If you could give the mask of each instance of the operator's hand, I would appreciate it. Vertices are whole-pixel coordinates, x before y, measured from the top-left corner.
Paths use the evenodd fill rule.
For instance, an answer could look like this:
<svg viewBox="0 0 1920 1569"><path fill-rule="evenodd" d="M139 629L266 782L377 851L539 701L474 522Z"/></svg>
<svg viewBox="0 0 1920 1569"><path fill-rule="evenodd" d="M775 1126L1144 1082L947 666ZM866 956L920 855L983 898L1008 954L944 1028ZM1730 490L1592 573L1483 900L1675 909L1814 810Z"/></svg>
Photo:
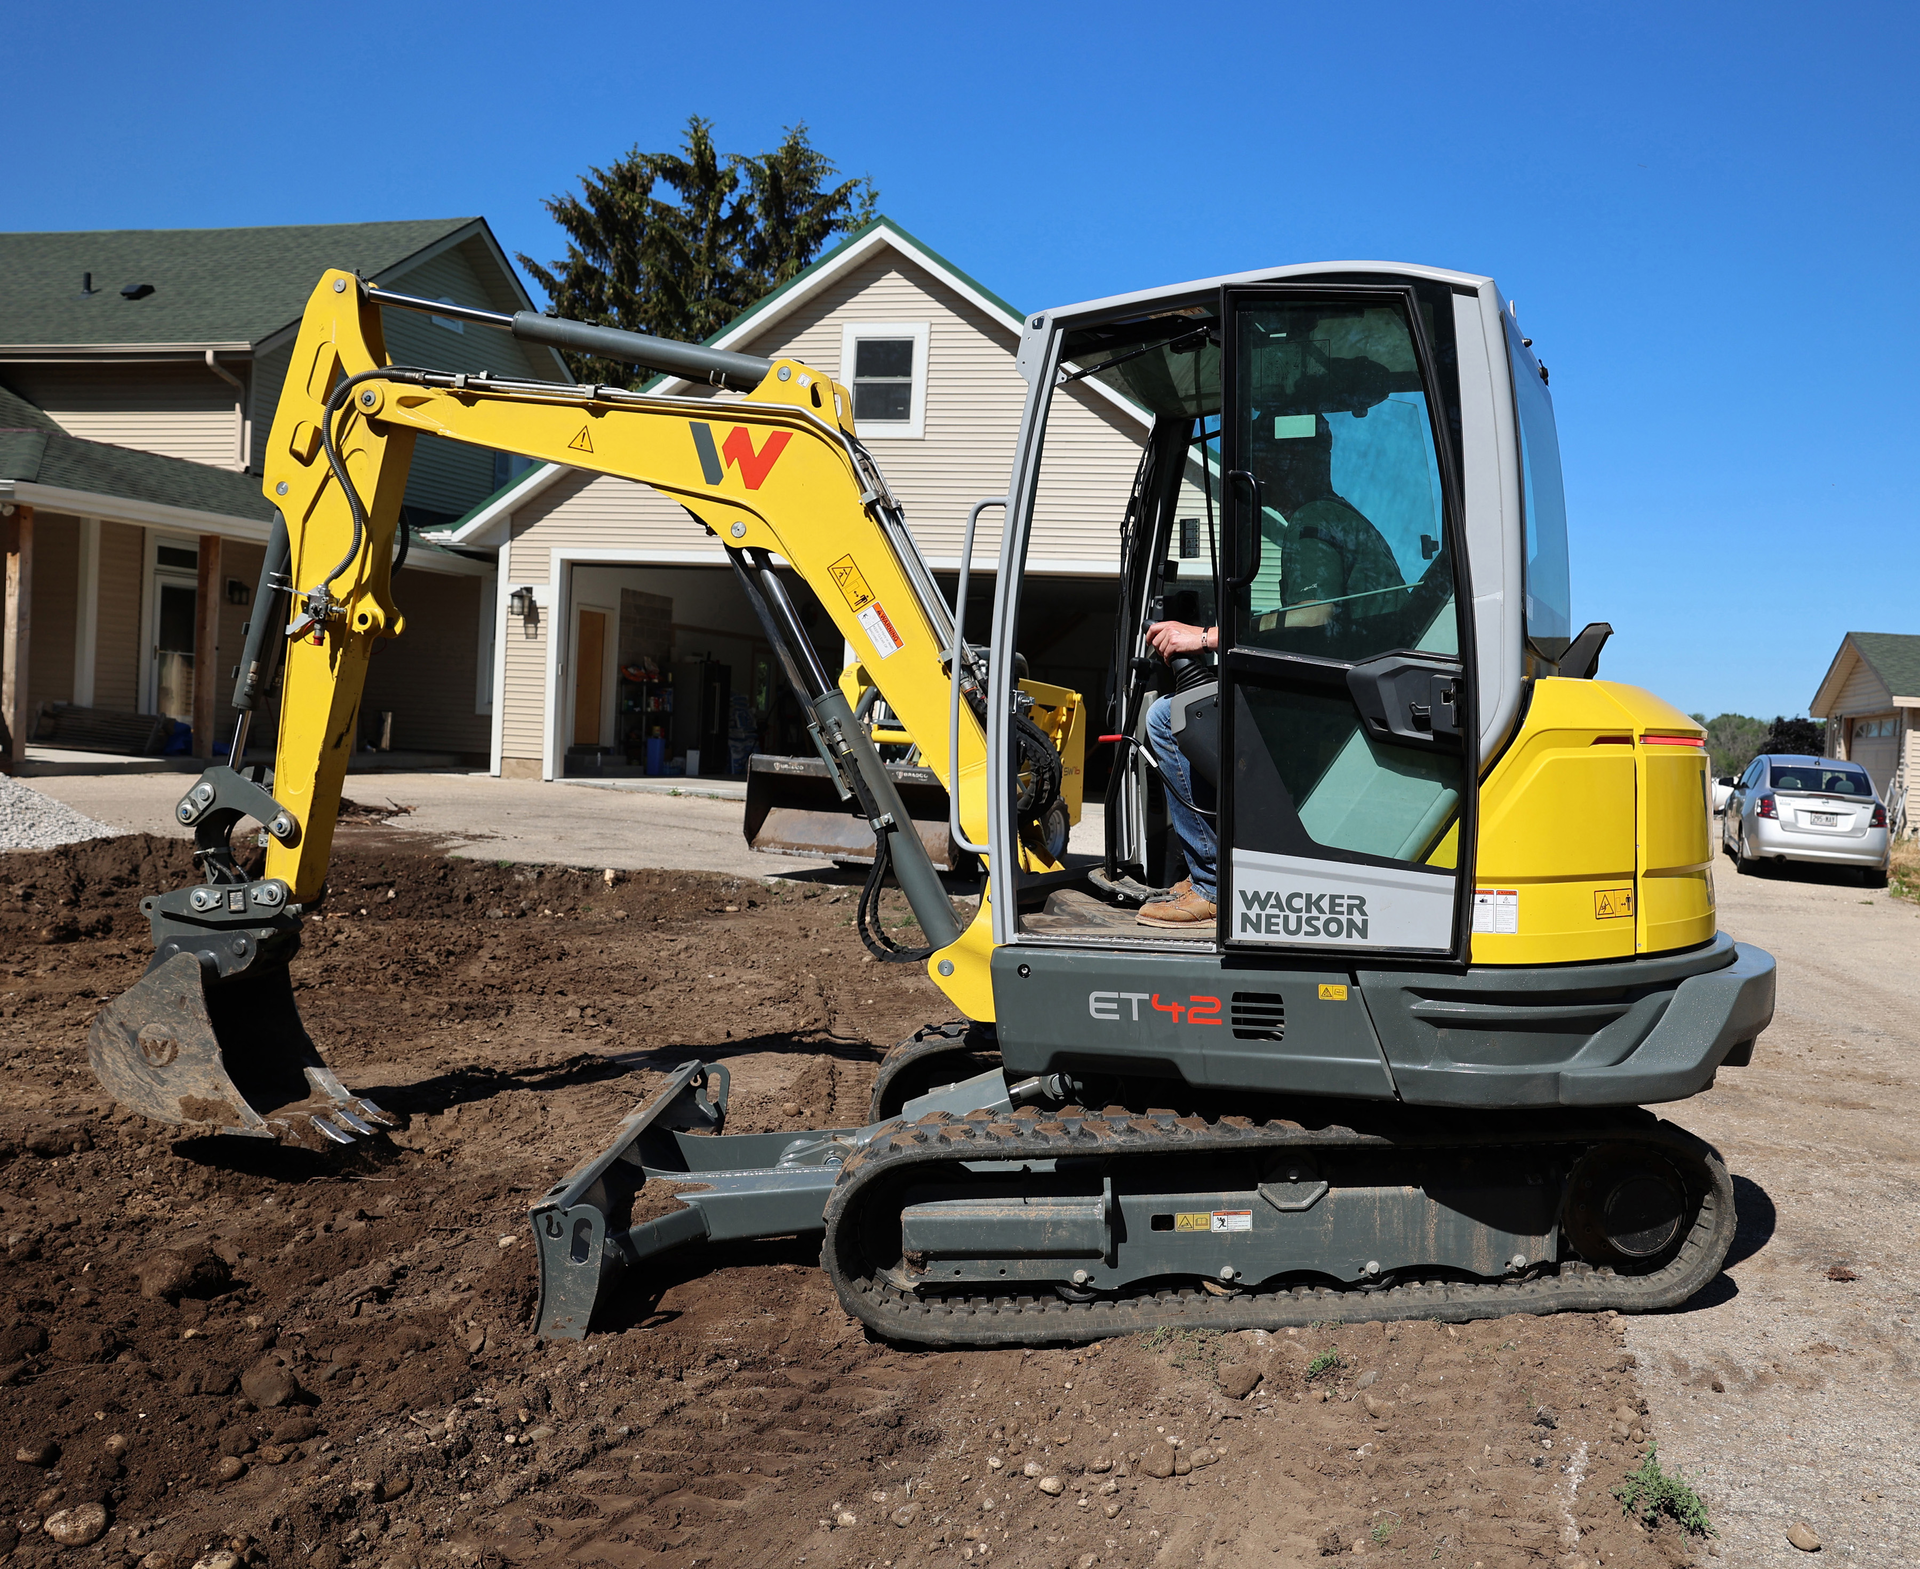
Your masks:
<svg viewBox="0 0 1920 1569"><path fill-rule="evenodd" d="M1151 624L1146 633L1149 644L1165 659L1175 655L1206 651L1215 646L1215 631L1173 621L1164 621Z"/></svg>

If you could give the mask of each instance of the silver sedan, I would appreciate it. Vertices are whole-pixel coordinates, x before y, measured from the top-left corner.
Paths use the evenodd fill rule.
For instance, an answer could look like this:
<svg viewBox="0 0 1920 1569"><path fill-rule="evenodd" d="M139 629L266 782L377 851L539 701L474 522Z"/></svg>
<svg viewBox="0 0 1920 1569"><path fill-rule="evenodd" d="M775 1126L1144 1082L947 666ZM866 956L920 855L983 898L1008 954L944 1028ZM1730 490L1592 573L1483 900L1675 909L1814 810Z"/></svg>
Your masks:
<svg viewBox="0 0 1920 1569"><path fill-rule="evenodd" d="M1762 862L1794 861L1856 867L1867 886L1885 886L1889 863L1888 815L1865 771L1857 764L1811 756L1766 754L1756 758L1734 784L1722 818L1722 846L1743 874L1758 870Z"/></svg>

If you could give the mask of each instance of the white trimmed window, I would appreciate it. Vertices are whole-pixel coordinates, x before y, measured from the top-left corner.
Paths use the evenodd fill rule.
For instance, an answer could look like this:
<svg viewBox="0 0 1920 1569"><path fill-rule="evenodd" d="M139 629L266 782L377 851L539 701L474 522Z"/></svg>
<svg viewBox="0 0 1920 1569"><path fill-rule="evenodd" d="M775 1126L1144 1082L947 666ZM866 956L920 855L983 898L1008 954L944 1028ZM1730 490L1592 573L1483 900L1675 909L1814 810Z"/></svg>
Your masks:
<svg viewBox="0 0 1920 1569"><path fill-rule="evenodd" d="M843 325L840 381L853 393L855 422L862 439L919 438L923 436L929 331L928 322L902 323L861 322Z"/></svg>

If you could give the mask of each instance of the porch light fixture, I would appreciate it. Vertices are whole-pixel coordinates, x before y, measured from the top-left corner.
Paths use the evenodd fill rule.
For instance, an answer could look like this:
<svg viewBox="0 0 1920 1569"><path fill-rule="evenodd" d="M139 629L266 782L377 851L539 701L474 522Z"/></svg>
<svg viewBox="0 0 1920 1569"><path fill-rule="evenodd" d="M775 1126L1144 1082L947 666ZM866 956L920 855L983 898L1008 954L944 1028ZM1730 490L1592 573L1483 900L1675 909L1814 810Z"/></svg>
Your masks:
<svg viewBox="0 0 1920 1569"><path fill-rule="evenodd" d="M511 612L525 622L534 619L536 611L534 591L531 586L520 586L513 590L509 597L508 604Z"/></svg>

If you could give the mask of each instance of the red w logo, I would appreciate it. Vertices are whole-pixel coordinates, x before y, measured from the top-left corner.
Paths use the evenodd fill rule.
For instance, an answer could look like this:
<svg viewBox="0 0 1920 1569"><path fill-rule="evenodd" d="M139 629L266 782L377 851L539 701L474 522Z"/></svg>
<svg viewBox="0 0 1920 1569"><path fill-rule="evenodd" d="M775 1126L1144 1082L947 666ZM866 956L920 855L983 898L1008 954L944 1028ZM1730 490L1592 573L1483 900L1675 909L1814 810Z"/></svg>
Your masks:
<svg viewBox="0 0 1920 1569"><path fill-rule="evenodd" d="M791 432L777 431L769 434L759 452L754 450L750 428L735 426L720 448L726 467L737 467L748 490L758 490L791 438Z"/></svg>

